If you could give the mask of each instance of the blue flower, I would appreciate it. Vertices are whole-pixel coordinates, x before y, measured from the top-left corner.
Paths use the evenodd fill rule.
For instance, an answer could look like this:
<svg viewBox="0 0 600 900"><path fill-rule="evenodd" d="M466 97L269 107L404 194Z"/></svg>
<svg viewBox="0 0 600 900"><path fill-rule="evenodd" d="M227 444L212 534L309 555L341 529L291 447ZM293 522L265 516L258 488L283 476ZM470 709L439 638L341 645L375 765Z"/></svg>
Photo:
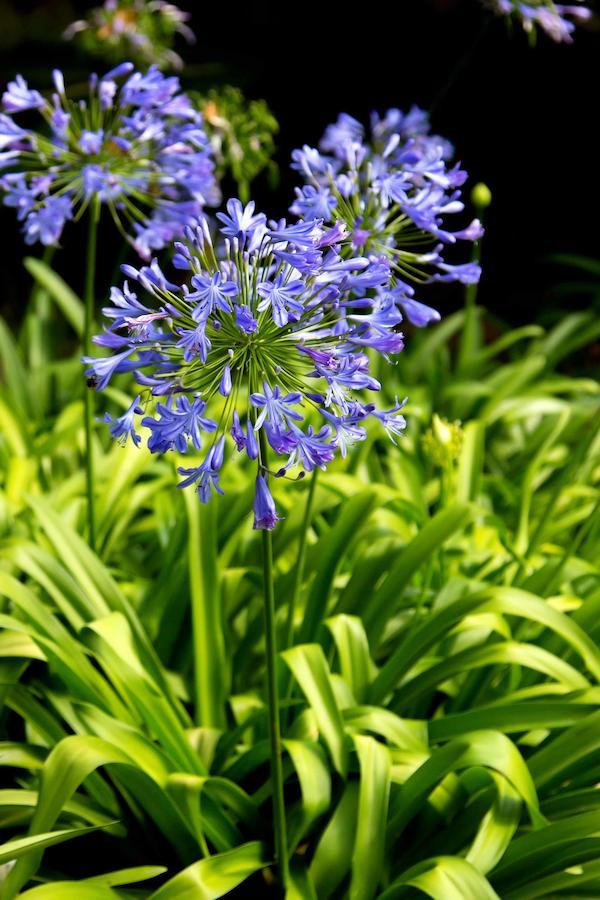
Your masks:
<svg viewBox="0 0 600 900"><path fill-rule="evenodd" d="M176 333L180 338L176 346L184 349L184 361L189 362L198 356L205 364L212 344L206 333L207 321L201 321L196 327L189 329L179 329Z"/></svg>
<svg viewBox="0 0 600 900"><path fill-rule="evenodd" d="M119 418L114 418L108 412L104 414L102 421L111 425L109 430L112 437L124 446L128 437L130 437L135 446L139 446L142 438L135 432L135 416L144 413L140 406L140 394L132 402L126 411Z"/></svg>
<svg viewBox="0 0 600 900"><path fill-rule="evenodd" d="M69 199L63 196L49 196L39 205L28 213L25 225L25 242L29 245L39 242L46 246L56 244L59 239L66 221L72 218L72 208Z"/></svg>
<svg viewBox="0 0 600 900"><path fill-rule="evenodd" d="M236 324L244 333L249 334L255 333L258 328L258 320L253 316L249 306L242 304L235 307L235 318Z"/></svg>
<svg viewBox="0 0 600 900"><path fill-rule="evenodd" d="M13 147L28 140L28 132L17 125L11 117L0 113L0 151L8 147Z"/></svg>
<svg viewBox="0 0 600 900"><path fill-rule="evenodd" d="M271 307L273 319L279 327L285 326L291 318L297 321L304 309L302 302L297 299L298 295L302 293L304 285L301 280L286 281L284 275L278 275L274 281L260 282L257 286L257 292L262 299L257 306L258 313Z"/></svg>
<svg viewBox="0 0 600 900"><path fill-rule="evenodd" d="M401 436L406 427L406 422L405 417L399 413L407 403L407 398L400 402L396 396L394 408L393 406L390 410L384 411L373 410L373 415L379 420L386 430L394 444L394 435Z"/></svg>
<svg viewBox="0 0 600 900"><path fill-rule="evenodd" d="M189 301L194 300L201 301L203 307L207 308L209 315L215 309L219 309L225 312L231 311L231 301L238 293L237 285L232 281L225 280L221 273L216 273L209 277L198 275L192 276L191 283L196 290L187 296Z"/></svg>
<svg viewBox="0 0 600 900"><path fill-rule="evenodd" d="M203 415L206 405L200 398L196 398L191 402L186 395L177 398L174 407L158 403L156 409L157 418L150 416L145 417L142 422L145 427L149 428L152 434L148 441L148 448L153 452L163 453L175 449L182 453L186 451L190 440L195 450L200 450L202 446L202 432L214 432L217 426L216 422Z"/></svg>
<svg viewBox="0 0 600 900"><path fill-rule="evenodd" d="M359 404L350 404L346 415L338 416L326 409L322 410L322 414L333 426L335 434L332 440L332 445L339 448L343 458L346 458L348 449L356 443L366 439L366 429L358 423L368 415L370 410L363 407Z"/></svg>
<svg viewBox="0 0 600 900"><path fill-rule="evenodd" d="M182 488L195 484L201 501L205 503L209 501L212 489L218 493L224 494L219 484L219 476L224 457L224 445L225 439L222 435L211 448L202 464L193 468L178 468L179 474L187 476L178 486Z"/></svg>
<svg viewBox="0 0 600 900"><path fill-rule="evenodd" d="M316 466L325 469L327 464L332 461L335 455L335 445L326 442L332 431L328 425L323 426L316 434L313 427L309 425L305 433L291 421L289 428L291 439L294 444L287 463L285 469L297 464L301 465L304 471L311 472Z"/></svg>
<svg viewBox="0 0 600 900"><path fill-rule="evenodd" d="M253 236L257 231L263 232L267 217L261 213L254 216L255 203L251 200L244 208L238 199L230 199L227 203L227 213L217 213L217 218L225 225L221 230L224 235L238 240L243 243Z"/></svg>
<svg viewBox="0 0 600 900"><path fill-rule="evenodd" d="M90 367L84 372L88 378L96 380L93 386L100 391L105 389L113 375L118 372L124 370L123 365L134 350L128 347L126 350L116 355L102 358L82 357L82 362Z"/></svg>
<svg viewBox="0 0 600 900"><path fill-rule="evenodd" d="M78 141L78 148L86 155L98 154L102 147L104 140L104 130L102 129L95 131L83 129Z"/></svg>
<svg viewBox="0 0 600 900"><path fill-rule="evenodd" d="M20 222L35 208L40 191L38 184L34 182L27 183L23 174L20 173L16 174L8 174L2 179L0 183L5 192L4 199L4 205L17 209L17 217Z"/></svg>
<svg viewBox="0 0 600 900"><path fill-rule="evenodd" d="M285 220L277 227L268 229L267 233L272 242L285 242L301 248L313 248L321 236L322 231L319 227L319 224L313 221L305 222L300 222L287 226Z"/></svg>
<svg viewBox="0 0 600 900"><path fill-rule="evenodd" d="M458 265L451 265L440 262L438 265L441 272L435 273L430 279L434 281L447 282L458 281L465 285L476 284L480 280L481 272L481 268L479 264L475 263L470 263Z"/></svg>
<svg viewBox="0 0 600 900"><path fill-rule="evenodd" d="M412 324L418 327L424 327L431 323L440 321L441 317L439 312L433 308L425 304L414 299L414 290L408 285L400 283L386 295L398 306L400 306L407 318Z"/></svg>
<svg viewBox="0 0 600 900"><path fill-rule="evenodd" d="M280 519L277 512L273 498L269 490L264 475L257 475L256 483L254 505L254 524L253 526L255 530L272 530Z"/></svg>
<svg viewBox="0 0 600 900"><path fill-rule="evenodd" d="M27 82L21 75L17 75L15 81L9 83L2 97L2 103L6 111L12 113L41 108L46 104L41 94L36 90L29 89Z"/></svg>
<svg viewBox="0 0 600 900"><path fill-rule="evenodd" d="M290 208L291 212L307 220L318 219L330 221L338 202L329 188L325 187L318 188L312 185L307 185L301 188L296 188L296 199Z"/></svg>
<svg viewBox="0 0 600 900"><path fill-rule="evenodd" d="M85 196L89 197L94 195L98 195L102 202L113 201L123 192L123 188L122 184L116 176L99 164L90 164L82 167L82 185Z"/></svg>

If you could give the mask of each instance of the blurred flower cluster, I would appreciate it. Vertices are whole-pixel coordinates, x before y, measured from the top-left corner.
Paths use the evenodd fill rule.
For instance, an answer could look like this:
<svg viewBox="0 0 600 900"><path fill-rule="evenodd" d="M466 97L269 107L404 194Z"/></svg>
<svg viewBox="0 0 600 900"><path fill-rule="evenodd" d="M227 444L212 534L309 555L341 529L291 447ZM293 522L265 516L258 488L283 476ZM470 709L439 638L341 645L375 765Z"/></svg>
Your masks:
<svg viewBox="0 0 600 900"><path fill-rule="evenodd" d="M64 33L67 39L75 38L85 51L101 58L118 62L125 58L132 59L140 65L156 64L160 68L182 69L183 59L172 49L176 35L182 35L188 43L195 43L195 36L187 24L191 15L165 0L107 0L103 5L92 9L84 19L73 22Z"/></svg>
<svg viewBox="0 0 600 900"><path fill-rule="evenodd" d="M26 243L57 244L67 220L78 219L92 203L105 205L122 234L130 240L144 259L182 233L184 226L198 215L205 205L216 205L220 199L209 142L202 124L202 116L183 92L176 77L166 77L154 66L145 73L134 71L132 63L123 63L101 78L91 75L86 98L78 100L67 97L63 76L58 70L53 73L54 92L48 100L19 76L9 84L1 99L4 113L0 115L0 168L6 172L0 180L4 204L15 208L23 226ZM16 122L16 114L37 112L42 120L42 129L28 127L29 116L24 117L24 126Z"/></svg>
<svg viewBox="0 0 600 900"><path fill-rule="evenodd" d="M240 199L245 203L250 199L250 183L264 170L268 173L271 184L277 183L278 169L272 158L275 148L274 136L278 130L278 124L264 100L248 100L238 88L226 85L211 90L202 95L191 94L193 100L199 104L204 120L204 125L212 146L218 178L231 177L236 183Z"/></svg>
<svg viewBox="0 0 600 900"><path fill-rule="evenodd" d="M460 188L468 176L458 163L452 164L453 148L445 139L431 134L427 113L415 107L406 114L397 109L389 109L384 116L372 115L369 136L359 121L344 113L327 128L318 148L307 146L294 151L292 167L304 177L305 185L296 189L296 199L290 211L307 221L315 219L343 224L349 233L351 249L377 258L388 267L390 288L402 295L407 316L418 325L439 317L437 313L412 298L414 290L410 283L420 284L430 281L476 283L480 276L480 267L474 263L449 263L445 251L459 241L476 241L484 232L478 219L454 231L450 230L448 218L464 210Z"/></svg>
<svg viewBox="0 0 600 900"><path fill-rule="evenodd" d="M554 3L553 0L529 0L525 3L520 0L488 0L488 4L492 6L499 13L513 17L521 23L526 32L534 36L536 28L540 28L553 40L557 42L572 42L575 29L575 22L588 20L592 15L591 9L581 5L582 0L578 0L575 4Z"/></svg>

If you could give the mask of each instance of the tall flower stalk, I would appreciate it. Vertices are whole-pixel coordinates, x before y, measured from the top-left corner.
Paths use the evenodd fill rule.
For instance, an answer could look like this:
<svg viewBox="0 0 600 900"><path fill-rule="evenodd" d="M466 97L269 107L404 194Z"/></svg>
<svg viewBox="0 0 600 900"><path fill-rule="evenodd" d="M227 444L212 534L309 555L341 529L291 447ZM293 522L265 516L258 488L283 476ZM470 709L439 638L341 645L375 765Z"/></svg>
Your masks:
<svg viewBox="0 0 600 900"><path fill-rule="evenodd" d="M277 643L272 536L271 529L267 527L262 529L262 551L264 604L263 609L265 636L266 669L271 775L273 786L273 811L275 859L282 888L286 890L289 879L289 864L282 759L281 726L277 664ZM266 484L263 472L268 470L268 449L264 431L261 430L259 444L259 461L257 479L258 485ZM269 500L268 488L263 492L262 487L258 487L255 505L258 515L277 515ZM267 506L263 511L260 507L264 500Z"/></svg>
<svg viewBox="0 0 600 900"><path fill-rule="evenodd" d="M405 426L398 403L392 410L377 411L374 404L361 402L359 392L379 390L380 385L370 374L366 346L378 349L384 336L385 353L402 348L402 337L396 327L400 317L391 299L384 304L373 290L388 278L387 268L367 258L341 253L347 236L344 227L327 228L316 222L293 224L266 222L266 217L232 199L219 217L222 226L216 242L204 217L175 247L174 265L189 278L182 287L168 279L155 261L139 270L124 265L127 282L111 291L111 304L103 309L109 327L93 340L112 352L105 358L86 357L87 374L101 391L119 373L132 372L140 391L126 411L118 418L105 417L114 438L139 444L138 422L149 431L148 448L153 452L202 453L202 460L180 470L183 486L194 485L201 501L223 491L220 480L228 437L233 448L257 466L253 527L262 532L267 703L273 788L273 819L275 852L281 885L288 884L288 864L277 665L273 554L271 532L280 518L269 486L273 477L291 478L290 470L299 469L297 477L326 465L367 434L362 422L372 415L394 434ZM152 302L147 306L132 288L142 287ZM273 468L268 456L285 458Z"/></svg>
<svg viewBox="0 0 600 900"><path fill-rule="evenodd" d="M91 351L95 304L95 288L97 249L97 237L100 208L98 202L92 202L89 209L86 263L86 275L84 301L84 325L83 342L84 352L87 356ZM94 394L85 387L84 394L85 445L85 462L87 509L88 539L91 549L96 550L95 491L93 446Z"/></svg>

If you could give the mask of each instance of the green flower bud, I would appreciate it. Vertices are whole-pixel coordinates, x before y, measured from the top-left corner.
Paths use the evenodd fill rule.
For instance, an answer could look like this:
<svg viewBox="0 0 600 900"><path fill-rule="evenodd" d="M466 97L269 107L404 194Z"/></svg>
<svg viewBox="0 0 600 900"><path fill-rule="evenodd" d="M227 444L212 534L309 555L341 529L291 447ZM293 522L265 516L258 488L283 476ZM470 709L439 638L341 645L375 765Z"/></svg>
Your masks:
<svg viewBox="0 0 600 900"><path fill-rule="evenodd" d="M471 200L474 206L479 210L484 210L492 203L492 195L488 186L482 182L478 182L473 188L471 192Z"/></svg>

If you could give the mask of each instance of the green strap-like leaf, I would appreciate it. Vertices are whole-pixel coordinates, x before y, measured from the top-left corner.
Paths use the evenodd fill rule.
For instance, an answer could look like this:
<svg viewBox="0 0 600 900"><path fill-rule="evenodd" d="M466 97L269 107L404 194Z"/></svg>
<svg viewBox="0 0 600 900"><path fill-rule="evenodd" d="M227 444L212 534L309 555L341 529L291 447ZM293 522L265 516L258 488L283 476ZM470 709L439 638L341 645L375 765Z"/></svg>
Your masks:
<svg viewBox="0 0 600 900"><path fill-rule="evenodd" d="M328 619L325 623L333 635L339 659L342 676L351 690L356 701L359 705L365 699L366 691L376 672L376 668L370 656L367 636L360 618L341 614Z"/></svg>
<svg viewBox="0 0 600 900"><path fill-rule="evenodd" d="M358 785L356 781L349 781L322 835L310 866L310 874L319 900L327 900L336 890L350 871L357 823L358 795Z"/></svg>
<svg viewBox="0 0 600 900"><path fill-rule="evenodd" d="M466 616L476 612L487 612L512 615L534 621L554 631L580 655L596 678L600 678L600 650L591 638L568 617L553 609L547 602L527 592L507 587L491 587L485 591L465 597L435 610L419 625L414 628L388 659L369 689L369 700L373 703L380 703L398 683L425 651L429 650L459 622Z"/></svg>
<svg viewBox="0 0 600 900"><path fill-rule="evenodd" d="M282 656L294 675L314 713L320 733L329 750L335 768L342 776L346 776L348 765L348 747L341 714L336 703L330 672L321 646L316 644L308 644L294 647L284 652Z"/></svg>
<svg viewBox="0 0 600 900"><path fill-rule="evenodd" d="M269 863L263 843L251 842L240 846L230 851L201 860L184 869L151 895L150 900L214 900L223 896L245 881L248 877L266 867Z"/></svg>
<svg viewBox="0 0 600 900"><path fill-rule="evenodd" d="M494 772L490 773L496 785L496 796L493 804L481 821L475 838L466 856L467 861L485 875L496 866L508 847L519 824L522 806L520 795L507 779Z"/></svg>
<svg viewBox="0 0 600 900"><path fill-rule="evenodd" d="M192 610L192 619L196 696L196 723L203 726L222 728L225 724L225 701L228 694L227 662L223 626L223 612L217 564L217 528L214 504L199 504L194 492L184 492L188 522L188 561Z"/></svg>
<svg viewBox="0 0 600 900"><path fill-rule="evenodd" d="M420 530L415 538L405 547L381 584L373 593L362 615L368 634L377 642L387 620L399 604L400 597L414 574L453 534L465 527L471 516L471 508L463 503L444 508Z"/></svg>
<svg viewBox="0 0 600 900"><path fill-rule="evenodd" d="M297 740L287 739L283 744L291 759L300 785L301 797L298 810L291 809L288 819L288 844L292 850L306 835L317 820L328 810L331 800L331 778L324 753L319 745Z"/></svg>
<svg viewBox="0 0 600 900"><path fill-rule="evenodd" d="M44 288L57 305L78 336L83 333L84 311L82 302L61 277L48 265L41 260L28 256L24 261L24 266L40 286Z"/></svg>
<svg viewBox="0 0 600 900"><path fill-rule="evenodd" d="M349 900L370 900L374 897L383 872L383 865L390 784L390 756L386 747L370 736L355 736L354 741L359 761L360 774L357 824L352 863L352 871L349 892Z"/></svg>
<svg viewBox="0 0 600 900"><path fill-rule="evenodd" d="M21 858L33 852L98 830L105 826L90 826L90 827L66 829L51 832L36 834L14 840L0 846L0 864Z"/></svg>
<svg viewBox="0 0 600 900"><path fill-rule="evenodd" d="M419 864L405 873L380 895L380 900L392 900L403 895L405 887L410 886L417 888L434 900L500 900L488 881L475 867L459 856L446 856L432 859Z"/></svg>
<svg viewBox="0 0 600 900"><path fill-rule="evenodd" d="M31 823L30 832L32 836L46 832L56 821L65 803L89 774L99 767L114 762L130 764L130 759L117 748L99 739L86 736L74 735L64 739L55 747L48 757L42 769L38 804ZM11 900L21 888L37 870L42 858L42 851L36 851L20 861L8 875L4 887L3 900Z"/></svg>
<svg viewBox="0 0 600 900"><path fill-rule="evenodd" d="M375 491L364 491L349 499L343 504L337 520L325 537L312 549L318 560L315 576L310 591L299 636L299 642L306 643L315 639L319 627L325 618L334 577L348 544L366 520L375 503L376 495Z"/></svg>

